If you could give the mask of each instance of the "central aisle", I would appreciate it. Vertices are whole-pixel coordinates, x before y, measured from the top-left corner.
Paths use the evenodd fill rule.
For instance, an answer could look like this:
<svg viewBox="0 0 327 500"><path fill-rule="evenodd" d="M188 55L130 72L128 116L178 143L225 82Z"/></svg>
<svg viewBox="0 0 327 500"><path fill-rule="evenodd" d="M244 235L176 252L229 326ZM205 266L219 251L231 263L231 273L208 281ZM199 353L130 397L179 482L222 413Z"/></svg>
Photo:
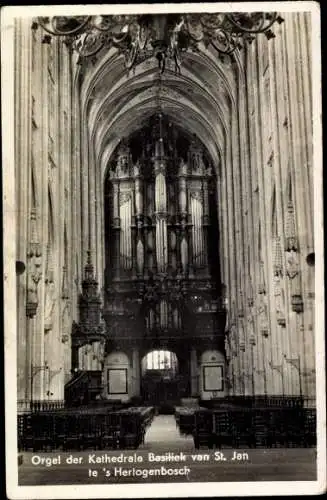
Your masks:
<svg viewBox="0 0 327 500"><path fill-rule="evenodd" d="M194 450L193 437L191 436L181 436L174 417L173 415L159 415L154 417L151 425L145 435L145 439L144 443L139 449L165 449L169 451L185 451Z"/></svg>

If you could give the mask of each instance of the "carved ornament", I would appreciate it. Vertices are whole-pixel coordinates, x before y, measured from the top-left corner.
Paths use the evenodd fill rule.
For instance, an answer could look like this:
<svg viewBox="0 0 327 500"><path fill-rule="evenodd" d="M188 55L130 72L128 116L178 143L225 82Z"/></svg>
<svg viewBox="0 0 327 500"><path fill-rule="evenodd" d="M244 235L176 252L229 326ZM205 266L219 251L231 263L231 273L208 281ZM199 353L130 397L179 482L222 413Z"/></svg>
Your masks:
<svg viewBox="0 0 327 500"><path fill-rule="evenodd" d="M292 279L299 273L300 266L299 264L297 252L296 253L294 250L290 250L286 252L286 273L289 278Z"/></svg>
<svg viewBox="0 0 327 500"><path fill-rule="evenodd" d="M120 193L119 200L119 202L120 206L121 206L130 201L131 197L131 193L129 192L125 192L127 193Z"/></svg>

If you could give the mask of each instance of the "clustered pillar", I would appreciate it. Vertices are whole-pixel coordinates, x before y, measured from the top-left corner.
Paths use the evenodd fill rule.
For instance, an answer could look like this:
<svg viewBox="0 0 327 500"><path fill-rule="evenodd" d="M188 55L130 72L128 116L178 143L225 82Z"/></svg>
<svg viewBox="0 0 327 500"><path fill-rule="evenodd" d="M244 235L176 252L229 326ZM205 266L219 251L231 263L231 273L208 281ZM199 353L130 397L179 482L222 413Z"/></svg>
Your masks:
<svg viewBox="0 0 327 500"><path fill-rule="evenodd" d="M238 133L231 123L232 161L239 157L242 163L238 177L231 173L228 154L224 159L220 182L222 199L219 205L223 230L222 239L231 243L228 249L230 262L236 261L237 267L223 265L223 280L227 286L229 316L226 343L228 351L230 390L232 394L255 394L298 395L314 399L314 333L313 318L314 296L313 287L314 266L308 257L313 251L313 228L312 221L313 207L312 152L310 144L312 133L310 79L308 57L310 15L305 13L285 14L285 22L276 27L276 37L269 41L259 36L244 52L238 70L238 113L243 133ZM244 318L240 317L239 288L243 291ZM305 64L297 63L303 59Z"/></svg>

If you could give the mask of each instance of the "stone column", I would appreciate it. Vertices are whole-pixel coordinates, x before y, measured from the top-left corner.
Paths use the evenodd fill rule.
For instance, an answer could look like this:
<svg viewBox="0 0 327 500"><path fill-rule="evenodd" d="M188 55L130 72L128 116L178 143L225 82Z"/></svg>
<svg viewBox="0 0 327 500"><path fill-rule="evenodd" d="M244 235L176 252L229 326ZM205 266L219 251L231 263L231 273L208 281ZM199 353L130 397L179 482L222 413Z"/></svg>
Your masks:
<svg viewBox="0 0 327 500"><path fill-rule="evenodd" d="M208 231L210 222L209 203L209 199L208 184L209 180L208 177L204 177L203 180L203 218L202 222L203 226L203 236L204 240L203 249L204 250L203 257L203 263L206 275L209 275L208 260ZM219 229L221 232L221 227ZM221 249L221 244L220 247Z"/></svg>
<svg viewBox="0 0 327 500"><path fill-rule="evenodd" d="M143 275L146 280L148 277L149 264L148 251L148 238L149 230L147 221L145 220L143 224L143 242L144 256Z"/></svg>
<svg viewBox="0 0 327 500"><path fill-rule="evenodd" d="M187 203L186 184L187 166L182 159L179 169L179 224L180 224L178 237L177 252L178 266L179 264L183 275L186 275L187 271L188 261L188 245L186 232L187 222Z"/></svg>
<svg viewBox="0 0 327 500"><path fill-rule="evenodd" d="M28 241L27 236L28 215L30 208L28 202L28 198L30 194L30 166L31 162L30 153L30 116L31 98L30 94L31 60L31 31L29 21L22 19L15 19L15 60L16 66L15 89L15 96L19 104L15 108L15 123L17 124L15 132L15 154L16 160L15 165L16 187L16 212L17 216L16 223L17 230L16 235L16 259L26 263L26 258ZM18 288L17 293L17 339L18 399L26 399L29 392L28 380L31 361L27 355L28 349L28 325L29 321L26 317L26 273L17 279Z"/></svg>

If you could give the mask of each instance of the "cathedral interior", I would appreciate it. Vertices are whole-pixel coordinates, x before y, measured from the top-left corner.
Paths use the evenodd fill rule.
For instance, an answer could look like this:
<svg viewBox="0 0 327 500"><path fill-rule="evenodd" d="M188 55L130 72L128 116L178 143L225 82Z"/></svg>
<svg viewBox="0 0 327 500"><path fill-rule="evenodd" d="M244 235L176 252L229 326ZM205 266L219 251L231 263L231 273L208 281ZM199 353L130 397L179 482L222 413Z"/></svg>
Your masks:
<svg viewBox="0 0 327 500"><path fill-rule="evenodd" d="M17 315L17 413L106 405L173 408L187 401L211 407L227 401L275 401L279 406L294 401L308 408L315 409L315 359L314 200L313 191L310 14L301 12L266 15L267 27L256 33L259 14L236 14L221 21L222 14L119 16L60 18L15 19L15 144Z"/></svg>

